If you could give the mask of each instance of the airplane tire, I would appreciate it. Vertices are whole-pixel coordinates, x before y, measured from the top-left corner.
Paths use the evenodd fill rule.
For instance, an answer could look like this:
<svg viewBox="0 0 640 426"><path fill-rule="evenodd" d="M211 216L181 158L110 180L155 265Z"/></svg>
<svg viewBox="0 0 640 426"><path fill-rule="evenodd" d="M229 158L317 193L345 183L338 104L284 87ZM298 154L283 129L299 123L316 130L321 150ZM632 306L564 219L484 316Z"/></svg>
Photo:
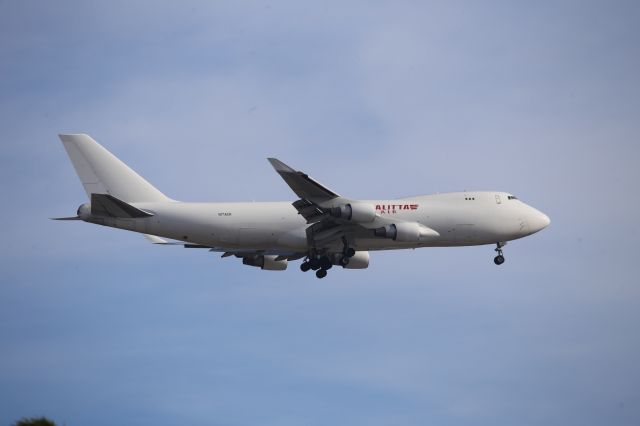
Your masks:
<svg viewBox="0 0 640 426"><path fill-rule="evenodd" d="M505 259L504 256L500 255L499 255L494 258L494 262L496 265L500 265L504 263Z"/></svg>
<svg viewBox="0 0 640 426"><path fill-rule="evenodd" d="M320 258L320 267L327 270L331 268L332 267L332 263L330 259L326 256L324 256Z"/></svg>
<svg viewBox="0 0 640 426"><path fill-rule="evenodd" d="M356 252L353 248L350 247L346 249L344 254L345 254L346 257L349 258L354 256Z"/></svg>
<svg viewBox="0 0 640 426"><path fill-rule="evenodd" d="M311 268L310 263L305 261L300 265L300 269L302 272L306 272L310 270Z"/></svg>
<svg viewBox="0 0 640 426"><path fill-rule="evenodd" d="M340 261L341 266L345 267L349 264L350 260L348 257L343 257Z"/></svg>
<svg viewBox="0 0 640 426"><path fill-rule="evenodd" d="M321 279L327 276L327 270L323 269L320 269L316 271L316 277L320 279Z"/></svg>
<svg viewBox="0 0 640 426"><path fill-rule="evenodd" d="M315 258L313 258L309 260L310 269L314 270L315 271L319 269L320 267L320 263L319 259Z"/></svg>

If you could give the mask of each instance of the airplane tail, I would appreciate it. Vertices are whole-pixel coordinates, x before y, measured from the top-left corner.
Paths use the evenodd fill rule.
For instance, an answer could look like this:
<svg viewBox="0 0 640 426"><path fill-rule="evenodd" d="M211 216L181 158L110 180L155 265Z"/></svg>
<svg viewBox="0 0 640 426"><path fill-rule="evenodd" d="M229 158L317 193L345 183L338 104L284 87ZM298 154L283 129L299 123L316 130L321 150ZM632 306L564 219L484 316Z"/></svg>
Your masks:
<svg viewBox="0 0 640 426"><path fill-rule="evenodd" d="M59 136L70 159L83 185L89 199L91 199L91 194L108 194L127 203L140 202L170 201L170 199L89 136L85 134L61 134Z"/></svg>

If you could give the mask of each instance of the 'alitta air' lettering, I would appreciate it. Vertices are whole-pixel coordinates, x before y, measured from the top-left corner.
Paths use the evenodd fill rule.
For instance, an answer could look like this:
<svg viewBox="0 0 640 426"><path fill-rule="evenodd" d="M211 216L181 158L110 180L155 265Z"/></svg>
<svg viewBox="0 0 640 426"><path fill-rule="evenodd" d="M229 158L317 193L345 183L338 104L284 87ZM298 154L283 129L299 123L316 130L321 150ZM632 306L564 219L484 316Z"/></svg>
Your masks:
<svg viewBox="0 0 640 426"><path fill-rule="evenodd" d="M384 205L379 204L374 208L381 214L394 214L401 210L417 210L420 204L388 204Z"/></svg>

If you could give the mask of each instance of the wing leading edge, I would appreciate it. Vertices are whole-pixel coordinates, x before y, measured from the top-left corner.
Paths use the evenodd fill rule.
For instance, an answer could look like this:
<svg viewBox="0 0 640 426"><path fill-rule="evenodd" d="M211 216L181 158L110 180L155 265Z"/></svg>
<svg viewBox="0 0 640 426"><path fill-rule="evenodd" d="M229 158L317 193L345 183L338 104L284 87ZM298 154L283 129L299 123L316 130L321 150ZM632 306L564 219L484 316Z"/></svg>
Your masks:
<svg viewBox="0 0 640 426"><path fill-rule="evenodd" d="M268 160L277 172L290 187L296 195L302 199L310 201L314 203L319 203L340 197L339 195L316 181L303 172L295 170L279 160L275 158L268 158Z"/></svg>

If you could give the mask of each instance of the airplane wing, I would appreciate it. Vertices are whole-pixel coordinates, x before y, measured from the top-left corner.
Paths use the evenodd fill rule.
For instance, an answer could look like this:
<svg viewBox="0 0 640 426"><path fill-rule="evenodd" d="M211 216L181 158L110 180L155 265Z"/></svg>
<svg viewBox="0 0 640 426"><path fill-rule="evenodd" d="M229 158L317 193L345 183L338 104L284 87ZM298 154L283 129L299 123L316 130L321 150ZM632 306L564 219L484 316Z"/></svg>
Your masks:
<svg viewBox="0 0 640 426"><path fill-rule="evenodd" d="M316 181L303 172L294 169L274 157L267 159L278 173L300 199L291 204L307 221L307 223L314 223L325 218L330 213L329 209L321 207L327 202L341 198L341 196Z"/></svg>
<svg viewBox="0 0 640 426"><path fill-rule="evenodd" d="M319 203L339 197L339 195L314 180L303 172L295 170L279 160L275 158L268 158L268 160L274 168L297 195L302 199L315 203Z"/></svg>
<svg viewBox="0 0 640 426"><path fill-rule="evenodd" d="M349 201L316 181L303 172L294 169L274 157L267 159L278 173L300 199L292 203L293 207L303 216L310 225L306 230L308 245L317 249L321 249L337 241L341 241L346 245L351 236L370 231L361 225L332 215L336 205L349 203Z"/></svg>
<svg viewBox="0 0 640 426"><path fill-rule="evenodd" d="M158 245L166 245L177 246L181 245L185 248L196 248L207 249L211 252L217 252L222 253L221 257L223 258L233 256L240 258L248 256L270 255L277 256L275 260L296 260L305 256L305 253L289 252L265 250L247 249L233 249L196 244L185 243L180 241L171 241L154 235L144 234L144 236L150 243Z"/></svg>
<svg viewBox="0 0 640 426"><path fill-rule="evenodd" d="M193 244L184 244L184 248L206 248L208 251L222 253L221 257L224 258L232 256L239 258L250 256L262 256L266 255L273 256L277 256L276 260L296 260L305 256L305 253L300 253L292 251L290 252L284 252L280 250L275 251L273 250L243 249L232 249L220 247L211 247Z"/></svg>
<svg viewBox="0 0 640 426"><path fill-rule="evenodd" d="M144 234L144 236L150 243L160 245L181 245L184 243L180 242L171 242L163 238L153 235L148 234Z"/></svg>

